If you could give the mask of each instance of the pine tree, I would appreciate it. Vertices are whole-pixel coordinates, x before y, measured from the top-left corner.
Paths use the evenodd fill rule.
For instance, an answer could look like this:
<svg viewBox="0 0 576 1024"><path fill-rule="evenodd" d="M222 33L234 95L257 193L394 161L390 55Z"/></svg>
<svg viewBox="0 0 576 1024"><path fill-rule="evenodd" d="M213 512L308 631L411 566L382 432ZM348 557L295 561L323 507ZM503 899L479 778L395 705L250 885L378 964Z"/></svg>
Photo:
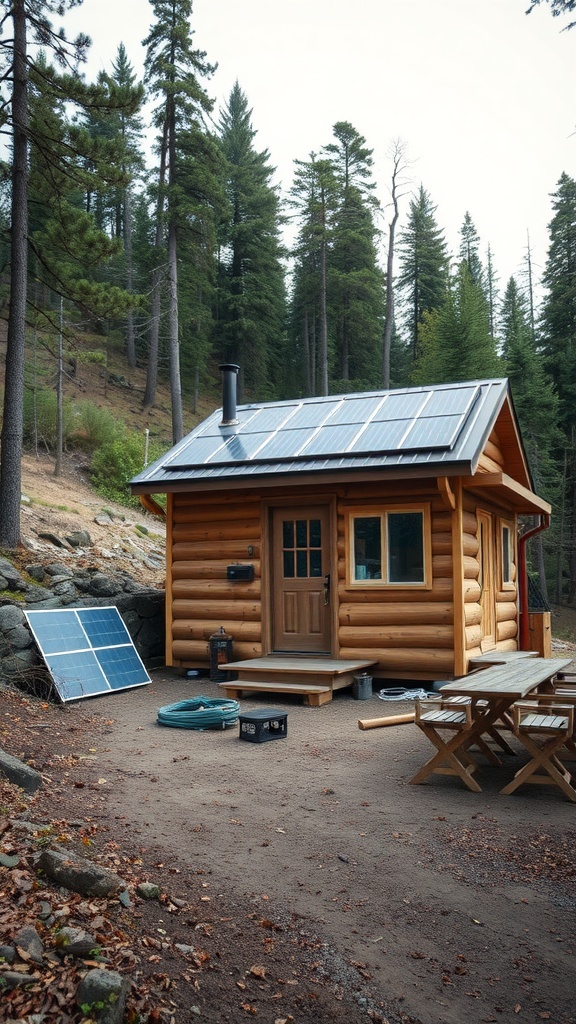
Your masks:
<svg viewBox="0 0 576 1024"><path fill-rule="evenodd" d="M469 212L466 212L464 218L460 231L460 239L459 256L460 262L465 262L472 280L483 287L485 283L485 275L483 266L479 254L480 239Z"/></svg>
<svg viewBox="0 0 576 1024"><path fill-rule="evenodd" d="M413 381L417 384L452 382L487 378L498 375L501 371L501 366L490 331L488 307L482 288L472 278L465 260L459 267L442 306L424 315L420 333L420 354L414 366Z"/></svg>
<svg viewBox="0 0 576 1024"><path fill-rule="evenodd" d="M506 374L509 379L524 445L533 477L536 491L556 506L559 494L559 480L553 454L560 441L558 426L558 399L551 379L544 366L542 358L537 352L533 340L528 302L512 276L507 284L500 315L500 331L502 338L502 355ZM551 531L538 535L531 543L533 560L538 570L540 589L546 599L548 593L544 555L545 546L550 549L557 565L559 547L557 526L554 518Z"/></svg>
<svg viewBox="0 0 576 1024"><path fill-rule="evenodd" d="M87 148L92 141L83 130L71 124L67 134L68 160L59 149L62 139L54 141L39 122L31 126L29 80L36 63L28 53L29 39L51 52L63 67L73 68L84 57L89 44L87 36L81 35L71 44L67 43L63 30L54 29L50 19L53 14L60 16L77 4L75 0L13 0L7 15L13 23L13 37L0 40L1 84L4 124L11 136L12 146L11 182L10 289L0 471L0 546L11 548L18 546L20 535L20 494L28 263L29 215L29 143L46 153L58 156L54 175L58 178L64 164L79 186L77 154L92 152L102 172L108 155L102 147ZM117 92L86 85L77 74L57 74L49 69L49 86L63 99L79 107L101 108L133 102ZM71 287L75 301L103 308L120 299L119 292L105 298L94 282L66 276L59 282L60 294ZM102 242L97 235L91 235L92 226L75 217L75 209L70 203L67 208L79 237L74 239L76 255L84 245L85 252L91 252L91 243L97 246ZM51 231L46 253L54 240L68 246L72 237L63 231L59 235L58 219L53 217L50 223ZM53 246L48 273L58 279L67 262L60 256L59 265L55 260L57 249ZM46 265L42 254L37 252L39 265ZM111 165L107 173L113 178L116 169Z"/></svg>
<svg viewBox="0 0 576 1024"><path fill-rule="evenodd" d="M158 131L159 170L156 191L156 237L155 242L157 261L152 280L152 302L148 373L144 406L154 405L158 367L158 352L162 294L163 262L166 268L167 292L167 313L173 442L177 442L183 435L182 399L180 365L180 337L178 309L178 256L183 197L179 178L182 155L179 145L179 131L191 129L193 123L201 123L213 104L202 84L214 71L203 52L192 49L192 0L151 0L155 20L146 39L145 80L151 96L158 101L154 113L154 123Z"/></svg>
<svg viewBox="0 0 576 1024"><path fill-rule="evenodd" d="M540 326L540 346L547 369L553 381L559 400L559 424L562 431L562 443L556 451L557 462L563 477L563 492L561 507L566 510L563 532L566 546L565 563L562 570L568 580L567 599L572 603L576 598L576 465L576 181L563 172L553 195L553 216L550 226L550 244L543 279L546 290Z"/></svg>
<svg viewBox="0 0 576 1024"><path fill-rule="evenodd" d="M256 151L254 144L256 134L246 96L236 81L226 106L220 113L219 138L226 163L225 174L229 215L222 223L219 235L220 245L217 336L221 355L224 360L240 363L241 369L240 389L245 388L261 398L274 397L277 366L282 357L286 315L284 275L280 237L280 202L277 188L272 183L273 170L268 151Z"/></svg>
<svg viewBox="0 0 576 1024"><path fill-rule="evenodd" d="M295 248L294 293L298 300L294 304L291 320L295 349L309 361L306 366L302 365L302 378L310 380L311 394L329 395L329 358L332 347L329 340L327 293L327 275L329 250L332 241L333 219L337 205L338 187L331 161L319 159L312 153L308 162L296 160L294 181L291 190L290 206L296 211L300 225Z"/></svg>
<svg viewBox="0 0 576 1024"><path fill-rule="evenodd" d="M355 390L377 387L380 381L379 355L383 323L383 275L377 263L376 230L373 214L377 204L373 194L375 184L372 180L372 151L366 147L366 141L349 122L338 122L332 127L336 142L324 147L324 152L329 156L336 186L335 205L332 224L330 252L327 269L327 307L334 342L333 355L333 376L341 378L342 384L336 386L339 390L352 384Z"/></svg>
<svg viewBox="0 0 576 1024"><path fill-rule="evenodd" d="M398 285L404 294L403 305L407 312L406 323L409 335L412 361L416 359L418 352L418 333L424 314L440 307L444 300L448 285L448 263L447 248L443 232L438 228L435 217L436 208L433 204L429 195L421 185L417 196L410 201L407 226L402 233L398 244L400 268Z"/></svg>

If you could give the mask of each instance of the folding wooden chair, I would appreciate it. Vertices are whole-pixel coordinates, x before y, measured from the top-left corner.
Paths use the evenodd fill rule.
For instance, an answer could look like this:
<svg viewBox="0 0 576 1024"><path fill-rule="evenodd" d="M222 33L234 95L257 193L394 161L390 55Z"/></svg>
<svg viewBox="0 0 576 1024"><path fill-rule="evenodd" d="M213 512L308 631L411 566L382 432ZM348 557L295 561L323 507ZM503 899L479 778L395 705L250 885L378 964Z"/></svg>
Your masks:
<svg viewBox="0 0 576 1024"><path fill-rule="evenodd" d="M434 698L415 702L415 721L438 751L416 774L411 780L411 784L418 784L426 779L432 773L458 776L470 790L481 793L481 788L472 775L477 765L466 749L466 741L463 735L472 725L472 707L469 701L457 708L443 705L442 699ZM451 734L447 740L443 737L447 733Z"/></svg>
<svg viewBox="0 0 576 1024"><path fill-rule="evenodd" d="M508 754L514 755L515 751L513 749L499 732L495 725L486 728L486 733L500 748L504 752ZM501 766L501 761L482 737L476 737L474 741L473 745L479 749L491 763L497 766ZM453 695L455 696L442 697L442 703L444 707L457 706L461 706L467 703L471 703L471 698L463 695ZM488 705L487 701L483 700L478 700L474 702L472 709L476 714L481 713L487 709Z"/></svg>
<svg viewBox="0 0 576 1024"><path fill-rule="evenodd" d="M574 703L565 703L565 698L551 694L538 696L537 701L519 702L513 706L514 733L532 757L528 764L518 771L511 782L501 790L501 794L508 795L525 783L556 785L572 802L576 802L576 790L571 773L562 762L559 753L566 744L571 742L574 730Z"/></svg>

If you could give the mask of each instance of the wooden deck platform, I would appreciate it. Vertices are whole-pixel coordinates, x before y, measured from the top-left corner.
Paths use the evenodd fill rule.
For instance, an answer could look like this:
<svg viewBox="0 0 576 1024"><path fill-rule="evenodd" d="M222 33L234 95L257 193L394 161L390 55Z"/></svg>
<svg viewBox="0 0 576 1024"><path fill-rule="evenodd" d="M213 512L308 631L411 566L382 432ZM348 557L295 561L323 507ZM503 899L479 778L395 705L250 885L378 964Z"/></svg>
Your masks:
<svg viewBox="0 0 576 1024"><path fill-rule="evenodd" d="M280 656L270 655L265 657L230 663L220 666L223 670L238 673L237 680L218 683L228 697L238 699L248 693L283 693L301 695L309 706L319 706L332 700L333 691L353 685L354 676L373 666L375 661L353 661L319 657Z"/></svg>

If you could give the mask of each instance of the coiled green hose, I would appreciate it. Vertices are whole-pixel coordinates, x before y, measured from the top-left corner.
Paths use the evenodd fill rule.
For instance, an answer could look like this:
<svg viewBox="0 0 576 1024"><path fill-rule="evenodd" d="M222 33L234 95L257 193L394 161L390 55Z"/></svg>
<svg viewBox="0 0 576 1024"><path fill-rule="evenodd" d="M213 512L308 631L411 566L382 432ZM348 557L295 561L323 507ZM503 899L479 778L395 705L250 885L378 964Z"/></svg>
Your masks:
<svg viewBox="0 0 576 1024"><path fill-rule="evenodd" d="M172 727L200 730L219 728L223 729L237 722L240 709L239 704L236 700L228 699L209 698L202 696L162 707L158 710L157 719L159 724Z"/></svg>

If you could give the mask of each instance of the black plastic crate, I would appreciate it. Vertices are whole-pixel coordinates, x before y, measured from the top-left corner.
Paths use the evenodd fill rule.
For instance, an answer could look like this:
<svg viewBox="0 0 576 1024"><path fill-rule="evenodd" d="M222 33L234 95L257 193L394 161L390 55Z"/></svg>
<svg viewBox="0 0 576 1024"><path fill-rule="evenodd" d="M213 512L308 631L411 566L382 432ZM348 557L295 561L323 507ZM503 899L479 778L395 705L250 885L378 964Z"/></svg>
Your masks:
<svg viewBox="0 0 576 1024"><path fill-rule="evenodd" d="M244 713L239 715L239 739L254 743L262 743L267 741L287 737L287 712L271 709L262 709Z"/></svg>

